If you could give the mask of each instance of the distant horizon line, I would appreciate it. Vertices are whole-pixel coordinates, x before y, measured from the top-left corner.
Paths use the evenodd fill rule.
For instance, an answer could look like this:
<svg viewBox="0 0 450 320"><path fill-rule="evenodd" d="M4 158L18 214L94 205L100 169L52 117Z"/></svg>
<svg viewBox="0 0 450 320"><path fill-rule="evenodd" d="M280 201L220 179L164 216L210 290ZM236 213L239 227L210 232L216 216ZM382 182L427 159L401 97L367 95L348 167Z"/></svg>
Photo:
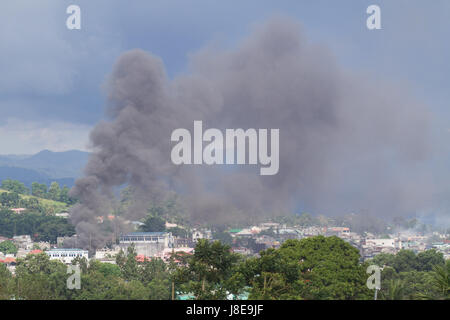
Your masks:
<svg viewBox="0 0 450 320"><path fill-rule="evenodd" d="M69 149L61 151L55 151L48 149L43 149L34 153L25 154L14 153L10 153L6 154L0 153L0 156L31 156L44 152L59 153L74 152L72 151L87 153L91 153L91 151L84 150L78 149Z"/></svg>

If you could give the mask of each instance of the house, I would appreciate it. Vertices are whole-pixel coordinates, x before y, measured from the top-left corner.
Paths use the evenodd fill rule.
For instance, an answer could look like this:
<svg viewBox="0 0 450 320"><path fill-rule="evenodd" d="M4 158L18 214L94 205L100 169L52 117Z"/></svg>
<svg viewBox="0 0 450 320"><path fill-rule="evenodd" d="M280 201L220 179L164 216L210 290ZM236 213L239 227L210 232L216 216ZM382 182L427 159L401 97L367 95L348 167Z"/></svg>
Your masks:
<svg viewBox="0 0 450 320"><path fill-rule="evenodd" d="M367 246L376 247L390 247L395 248L395 239L366 239L365 243Z"/></svg>
<svg viewBox="0 0 450 320"><path fill-rule="evenodd" d="M246 229L242 229L240 232L236 233L236 236L241 237L251 237L255 234L257 234L249 228L244 228Z"/></svg>
<svg viewBox="0 0 450 320"><path fill-rule="evenodd" d="M33 246L33 243L30 235L20 235L18 236L13 236L13 241L15 245L19 248L25 249L27 250L31 250Z"/></svg>
<svg viewBox="0 0 450 320"><path fill-rule="evenodd" d="M347 227L331 227L326 229L326 235L328 236L332 236L334 235L343 238L348 238L350 235L350 229Z"/></svg>
<svg viewBox="0 0 450 320"><path fill-rule="evenodd" d="M114 261L114 260L116 256L120 251L120 247L118 246L117 246L112 249L106 248L96 250L95 254L95 258L96 260L107 261Z"/></svg>
<svg viewBox="0 0 450 320"><path fill-rule="evenodd" d="M179 227L178 226L178 225L174 223L170 223L166 221L165 224L166 229L173 228Z"/></svg>
<svg viewBox="0 0 450 320"><path fill-rule="evenodd" d="M269 228L277 229L280 225L279 223L267 222L263 223L260 224L262 225L260 225L262 229L271 229Z"/></svg>
<svg viewBox="0 0 450 320"><path fill-rule="evenodd" d="M64 212L60 213L56 213L55 216L58 217L67 218L69 217L69 213L67 212Z"/></svg>
<svg viewBox="0 0 450 320"><path fill-rule="evenodd" d="M253 252L249 249L244 247L233 247L232 250L234 253L238 253L244 255L251 255L252 253Z"/></svg>
<svg viewBox="0 0 450 320"><path fill-rule="evenodd" d="M203 229L205 230L194 230L192 233L192 239L195 243L196 242L200 239L204 239L211 240L212 238L212 232L209 230Z"/></svg>
<svg viewBox="0 0 450 320"><path fill-rule="evenodd" d="M10 210L17 214L20 214L27 210L26 208L11 208Z"/></svg>
<svg viewBox="0 0 450 320"><path fill-rule="evenodd" d="M144 255L137 255L135 258L137 262L143 262L150 261L151 259L151 258Z"/></svg>
<svg viewBox="0 0 450 320"><path fill-rule="evenodd" d="M51 246L49 242L46 242L43 241L39 242L34 242L33 247L37 247L42 250L49 249L51 248Z"/></svg>
<svg viewBox="0 0 450 320"><path fill-rule="evenodd" d="M5 258L1 259L0 258L0 263L1 263L5 264L8 270L13 274L15 274L16 262L16 258L7 256Z"/></svg>
<svg viewBox="0 0 450 320"><path fill-rule="evenodd" d="M172 255L176 255L175 256L174 262L178 264L182 263L181 262L181 261L175 258L178 256L180 257L185 256L189 256L193 254L194 252L194 248L186 247L179 247L181 248L171 249L165 249L161 252L159 256L162 260L166 262L170 262Z"/></svg>
<svg viewBox="0 0 450 320"><path fill-rule="evenodd" d="M243 230L238 228L234 228L229 230L228 229L228 234L229 232L231 236L234 236L241 231Z"/></svg>
<svg viewBox="0 0 450 320"><path fill-rule="evenodd" d="M175 237L175 246L176 248L189 247L194 247L195 245L194 241L193 240L189 238Z"/></svg>

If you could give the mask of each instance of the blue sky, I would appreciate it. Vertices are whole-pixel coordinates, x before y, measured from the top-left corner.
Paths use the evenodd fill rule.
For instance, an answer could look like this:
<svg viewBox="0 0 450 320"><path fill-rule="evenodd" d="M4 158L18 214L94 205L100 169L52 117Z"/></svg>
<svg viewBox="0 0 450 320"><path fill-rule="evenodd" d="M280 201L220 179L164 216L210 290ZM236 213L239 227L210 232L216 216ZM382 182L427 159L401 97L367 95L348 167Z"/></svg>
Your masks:
<svg viewBox="0 0 450 320"><path fill-rule="evenodd" d="M449 150L450 126L450 62L450 0L416 0L374 1L356 0L276 1L255 1L168 0L156 1L141 0L129 1L103 0L49 0L31 1L3 1L0 5L0 137L0 154L30 154L46 148L57 151L72 149L85 149L89 130L103 117L104 103L103 83L117 57L124 51L140 47L161 57L171 78L188 70L189 55L210 44L231 48L252 30L253 26L275 15L282 15L293 18L300 22L310 42L329 47L342 66L356 72L411 88L416 97L426 103L435 116L434 128L435 140L443 150ZM66 9L71 3L81 6L82 30L68 30L65 25ZM366 27L366 7L377 3L381 8L382 30L369 31Z"/></svg>

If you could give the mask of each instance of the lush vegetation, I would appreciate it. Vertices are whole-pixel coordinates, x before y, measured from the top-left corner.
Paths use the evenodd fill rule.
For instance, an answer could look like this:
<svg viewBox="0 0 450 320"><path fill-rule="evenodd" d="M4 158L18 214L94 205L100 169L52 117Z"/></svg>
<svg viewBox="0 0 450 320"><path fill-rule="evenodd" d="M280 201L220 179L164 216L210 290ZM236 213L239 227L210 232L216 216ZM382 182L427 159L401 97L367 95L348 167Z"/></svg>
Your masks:
<svg viewBox="0 0 450 320"><path fill-rule="evenodd" d="M0 299L171 299L183 293L197 299L224 299L247 293L250 299L373 299L373 293L366 286L368 264L360 264L358 251L340 238L319 236L300 240L288 240L278 249L270 249L263 251L259 257L246 259L239 255L231 252L229 246L218 241L210 242L200 239L193 255L174 252L168 264L157 258L139 262L134 247L130 246L126 252L121 251L116 258L116 264L103 263L93 260L88 263L86 259L75 259L73 263L79 265L81 270L81 289L68 289L66 285L68 277L67 268L62 262L50 260L46 253L31 255L17 260L15 277L0 263ZM390 257L384 255L377 259L378 264L383 262L381 299L449 299L450 262L444 263L433 250L414 256L409 253L403 253L398 256Z"/></svg>
<svg viewBox="0 0 450 320"><path fill-rule="evenodd" d="M359 254L358 250L339 238L319 236L300 240L286 240L279 249L269 249L261 253L259 258L250 259L245 261L240 270L251 289L250 298L261 299L366 299L370 296L366 284L367 276L365 272L365 266L359 263Z"/></svg>
<svg viewBox="0 0 450 320"><path fill-rule="evenodd" d="M433 250L429 250L416 254L412 251L408 250L402 250L395 255L391 254L378 254L370 263L383 267L382 275L381 294L381 298L389 300L414 299L450 299L450 261L445 262L442 253Z"/></svg>
<svg viewBox="0 0 450 320"><path fill-rule="evenodd" d="M373 299L373 293L366 286L367 275L366 270L367 264L360 264L358 251L340 238L320 236L301 240L288 240L278 249L271 249L261 252L260 257L245 259L241 256L231 252L229 246L218 241L212 242L200 240L193 255L175 253L168 264L159 259L154 259L138 262L136 252L132 246L127 251L118 253L115 265L82 259L75 259L73 264L79 264L81 271L81 290L68 290L66 284L68 276L66 266L58 261L51 261L46 254L29 255L25 258L18 259L15 278L11 275L4 265L0 265L0 299L170 299L180 294L187 294L197 299L225 299L231 295L235 297L246 292L250 299ZM384 264L381 299L448 299L450 265L437 260L435 252L426 252L419 257L404 253L386 262L393 263L394 268ZM395 260L404 261L396 266ZM421 270L411 269L412 265Z"/></svg>
<svg viewBox="0 0 450 320"><path fill-rule="evenodd" d="M84 258L73 261L81 266L81 289L68 289L66 284L68 279L67 268L64 264L56 260L50 260L46 253L30 255L22 259L17 259L16 274L14 278L2 263L0 265L0 299L23 299L56 300L67 299L80 300L91 299L95 300L100 299L110 300L115 299L170 299L170 275L167 271L167 265L161 260L146 261L138 265L135 258L135 253L132 248L125 254L120 255L117 265L92 261L88 263Z"/></svg>
<svg viewBox="0 0 450 320"><path fill-rule="evenodd" d="M28 213L16 214L9 210L5 209L0 209L0 235L6 237L10 238L15 235L30 235L34 241L48 241L52 243L56 243L56 238L62 236L71 236L75 234L74 226L69 223L67 219L54 216L47 215L40 213Z"/></svg>
<svg viewBox="0 0 450 320"><path fill-rule="evenodd" d="M0 242L0 252L4 254L16 254L18 250L18 249L11 240L7 240L5 241Z"/></svg>
<svg viewBox="0 0 450 320"><path fill-rule="evenodd" d="M66 206L76 203L76 199L70 196L69 195L69 189L66 185L61 188L57 182L52 182L50 186L48 187L44 184L33 182L30 190L22 183L15 180L8 179L2 181L0 188L2 189L3 193L6 191L9 193L14 195L14 197L18 197L18 201L22 199L30 199L30 195L35 199L44 199L65 204ZM18 206L18 203L15 203L14 206ZM52 203L48 201L44 203Z"/></svg>

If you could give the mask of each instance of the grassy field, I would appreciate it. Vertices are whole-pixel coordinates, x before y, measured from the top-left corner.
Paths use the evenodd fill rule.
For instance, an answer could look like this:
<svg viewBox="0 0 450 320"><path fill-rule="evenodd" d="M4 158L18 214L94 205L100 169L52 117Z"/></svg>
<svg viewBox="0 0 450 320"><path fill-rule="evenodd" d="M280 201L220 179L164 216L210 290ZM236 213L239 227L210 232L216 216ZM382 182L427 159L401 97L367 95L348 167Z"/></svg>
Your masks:
<svg viewBox="0 0 450 320"><path fill-rule="evenodd" d="M41 205L47 209L46 211L50 213L56 213L63 212L68 210L68 205L62 202L41 198L35 196L29 195L23 195L21 194L19 195L21 199L27 199L34 198L38 200ZM9 192L9 191L2 189L0 189L0 194L5 192Z"/></svg>

